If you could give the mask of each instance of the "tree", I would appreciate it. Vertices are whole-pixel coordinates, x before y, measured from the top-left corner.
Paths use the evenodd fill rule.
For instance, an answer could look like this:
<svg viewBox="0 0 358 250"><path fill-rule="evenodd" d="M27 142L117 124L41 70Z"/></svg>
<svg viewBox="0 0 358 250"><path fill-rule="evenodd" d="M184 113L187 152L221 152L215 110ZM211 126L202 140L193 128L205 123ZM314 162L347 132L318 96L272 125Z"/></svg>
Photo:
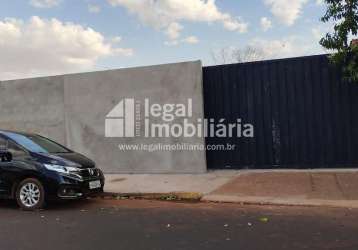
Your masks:
<svg viewBox="0 0 358 250"><path fill-rule="evenodd" d="M348 80L354 81L358 81L358 45L353 45L351 41L353 36L357 36L358 28L358 0L324 0L328 6L325 14L321 19L322 22L327 23L331 21L335 23L333 33L327 33L325 37L320 40L320 44L327 49L335 52L331 57L331 61L338 66L342 67L344 75Z"/></svg>
<svg viewBox="0 0 358 250"><path fill-rule="evenodd" d="M215 52L212 53L212 57L215 63L220 64L249 62L263 60L265 59L265 54L263 50L263 49L251 46L247 46L247 47L241 49L239 48L234 48L230 47L224 48L215 53Z"/></svg>
<svg viewBox="0 0 358 250"><path fill-rule="evenodd" d="M248 46L243 49L238 49L233 52L233 56L236 60L236 61L240 63L247 62L257 61L265 59L264 51L260 48L254 47L252 46Z"/></svg>

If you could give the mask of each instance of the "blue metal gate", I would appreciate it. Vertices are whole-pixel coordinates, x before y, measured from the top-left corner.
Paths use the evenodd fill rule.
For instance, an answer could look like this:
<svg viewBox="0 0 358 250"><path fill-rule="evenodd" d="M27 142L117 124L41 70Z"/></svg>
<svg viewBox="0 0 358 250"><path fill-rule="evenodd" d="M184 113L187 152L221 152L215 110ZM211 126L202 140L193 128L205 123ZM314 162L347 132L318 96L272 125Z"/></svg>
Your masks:
<svg viewBox="0 0 358 250"><path fill-rule="evenodd" d="M225 118L227 122L234 122L240 117L244 123L250 123L254 125L255 133L253 138L237 138L234 134L233 138L206 138L207 144L224 144L228 143L236 145L236 149L232 151L207 151L208 168L215 169L231 168L235 169L246 168L309 168L332 167L358 167L358 84L344 82L341 78L340 72L330 64L326 55L227 65L211 66L203 69L204 83L205 117L217 119Z"/></svg>

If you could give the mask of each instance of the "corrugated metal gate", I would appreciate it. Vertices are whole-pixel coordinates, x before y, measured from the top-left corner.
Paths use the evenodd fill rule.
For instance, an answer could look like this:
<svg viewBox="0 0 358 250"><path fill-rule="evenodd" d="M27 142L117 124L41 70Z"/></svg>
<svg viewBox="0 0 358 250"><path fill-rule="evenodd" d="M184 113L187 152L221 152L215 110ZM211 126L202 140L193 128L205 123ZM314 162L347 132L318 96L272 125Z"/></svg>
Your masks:
<svg viewBox="0 0 358 250"><path fill-rule="evenodd" d="M217 120L223 118L228 122L234 122L240 117L243 123L250 123L254 125L255 133L254 138L237 138L234 134L233 138L207 138L207 144L235 144L237 148L233 151L207 151L208 168L212 169L233 168L309 168L332 167L358 167L358 84L343 82L338 71L329 64L326 55L239 64L204 67L204 83L205 117Z"/></svg>

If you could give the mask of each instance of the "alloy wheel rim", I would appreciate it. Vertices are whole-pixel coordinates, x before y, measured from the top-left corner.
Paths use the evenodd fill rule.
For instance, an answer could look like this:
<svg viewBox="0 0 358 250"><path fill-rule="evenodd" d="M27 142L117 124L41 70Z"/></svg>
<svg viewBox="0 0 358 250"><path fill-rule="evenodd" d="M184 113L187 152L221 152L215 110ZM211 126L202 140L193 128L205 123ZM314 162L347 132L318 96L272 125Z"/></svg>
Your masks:
<svg viewBox="0 0 358 250"><path fill-rule="evenodd" d="M40 200L40 190L38 186L36 184L32 183L28 183L21 187L20 192L20 199L23 205L24 205L27 207L32 207L38 204Z"/></svg>

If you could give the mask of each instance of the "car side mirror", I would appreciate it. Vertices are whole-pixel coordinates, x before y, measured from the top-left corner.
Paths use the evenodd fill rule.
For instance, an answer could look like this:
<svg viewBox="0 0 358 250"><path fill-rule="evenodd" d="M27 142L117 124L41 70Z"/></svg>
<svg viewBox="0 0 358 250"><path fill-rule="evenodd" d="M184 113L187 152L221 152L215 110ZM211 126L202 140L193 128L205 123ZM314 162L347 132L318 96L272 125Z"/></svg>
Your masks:
<svg viewBox="0 0 358 250"><path fill-rule="evenodd" d="M0 151L0 158L1 162L11 162L13 158L13 156L11 152L7 151Z"/></svg>

